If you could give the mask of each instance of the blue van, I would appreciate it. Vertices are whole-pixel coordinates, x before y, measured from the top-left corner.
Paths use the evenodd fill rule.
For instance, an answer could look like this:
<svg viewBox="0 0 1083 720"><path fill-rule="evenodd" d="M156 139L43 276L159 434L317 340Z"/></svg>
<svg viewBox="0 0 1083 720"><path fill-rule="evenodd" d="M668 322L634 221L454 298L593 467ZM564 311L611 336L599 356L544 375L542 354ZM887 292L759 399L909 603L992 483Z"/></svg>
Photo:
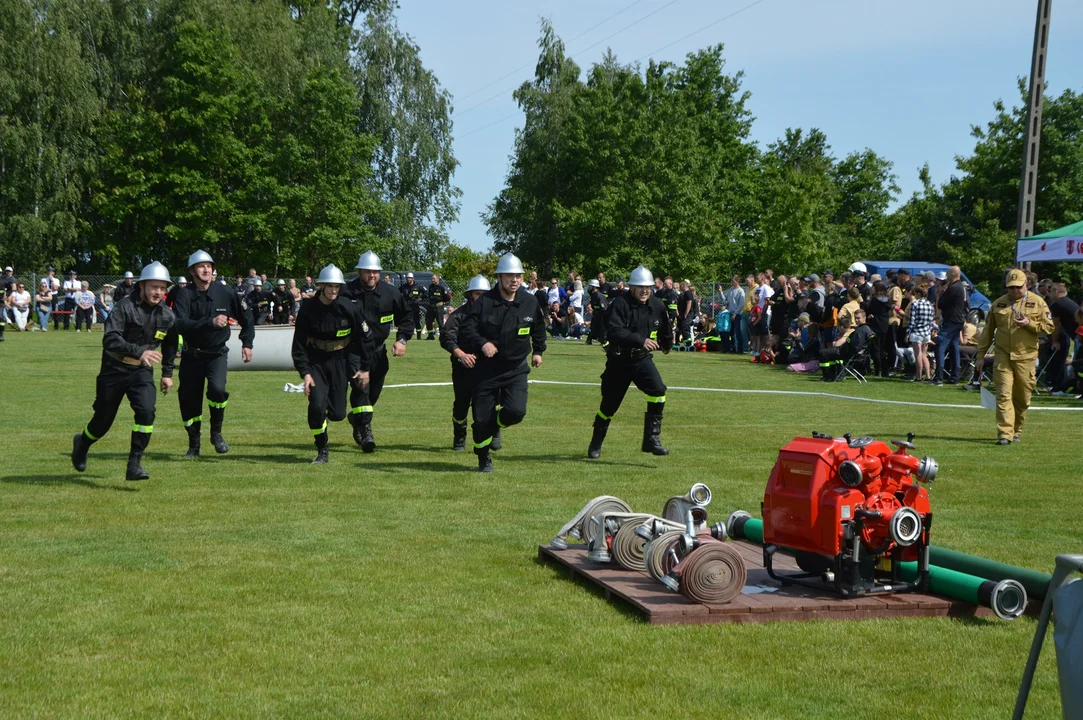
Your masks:
<svg viewBox="0 0 1083 720"><path fill-rule="evenodd" d="M950 266L944 264L910 261L882 261L862 260L870 275L878 273L884 278L889 270L908 269L913 277L921 272L930 271L938 275L942 272L946 273ZM991 306L990 299L975 289L974 285L964 273L961 278L967 284L969 309L968 319L971 323L976 325L984 321Z"/></svg>

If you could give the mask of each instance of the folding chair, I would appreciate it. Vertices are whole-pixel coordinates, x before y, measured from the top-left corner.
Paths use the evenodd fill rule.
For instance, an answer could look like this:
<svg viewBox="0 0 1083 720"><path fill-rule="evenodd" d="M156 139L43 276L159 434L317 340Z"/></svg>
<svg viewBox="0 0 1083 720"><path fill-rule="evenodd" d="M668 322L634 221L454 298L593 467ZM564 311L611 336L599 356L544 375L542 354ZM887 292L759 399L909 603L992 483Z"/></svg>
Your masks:
<svg viewBox="0 0 1083 720"><path fill-rule="evenodd" d="M867 347L854 355L843 364L843 374L837 379L842 380L848 375L854 378L860 383L867 383L864 373L868 373L869 356L868 358Z"/></svg>

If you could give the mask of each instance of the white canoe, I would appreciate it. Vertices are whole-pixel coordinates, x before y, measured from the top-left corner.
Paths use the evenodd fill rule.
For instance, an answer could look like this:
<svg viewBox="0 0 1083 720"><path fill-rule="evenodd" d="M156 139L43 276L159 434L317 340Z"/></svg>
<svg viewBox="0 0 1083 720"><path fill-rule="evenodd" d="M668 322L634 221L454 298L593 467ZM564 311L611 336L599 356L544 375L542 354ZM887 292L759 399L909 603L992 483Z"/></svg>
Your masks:
<svg viewBox="0 0 1083 720"><path fill-rule="evenodd" d="M244 364L241 356L240 327L234 324L227 346L229 351L227 367L229 371L244 370L269 370L294 371L291 353L294 330L292 325L265 325L256 327L253 345L253 359L251 363Z"/></svg>

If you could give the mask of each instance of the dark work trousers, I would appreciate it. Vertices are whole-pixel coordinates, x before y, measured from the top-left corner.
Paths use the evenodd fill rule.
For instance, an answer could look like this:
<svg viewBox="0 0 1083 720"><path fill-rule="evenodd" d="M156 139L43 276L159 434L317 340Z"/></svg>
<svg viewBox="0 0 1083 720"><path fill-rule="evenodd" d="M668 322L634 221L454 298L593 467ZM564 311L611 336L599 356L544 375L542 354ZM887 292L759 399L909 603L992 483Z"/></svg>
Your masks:
<svg viewBox="0 0 1083 720"><path fill-rule="evenodd" d="M206 381L206 393L213 425L220 427L222 418L229 396L225 388L227 371L227 355L220 350L204 352L193 348L186 348L183 353L179 371L179 384L178 395L182 420L186 428L203 421L202 413L204 386Z"/></svg>
<svg viewBox="0 0 1083 720"><path fill-rule="evenodd" d="M380 345L376 350L370 364L370 379L367 388L363 389L358 381L351 380L350 407L350 415L358 415L361 424L371 424L374 407L380 397L389 369L389 364L386 345Z"/></svg>
<svg viewBox="0 0 1083 720"><path fill-rule="evenodd" d="M63 320L63 325L65 330L69 329L71 320L76 308L76 304L74 300L65 297L62 302L61 308L63 314L54 312L54 329L58 329L58 326L61 319Z"/></svg>
<svg viewBox="0 0 1083 720"><path fill-rule="evenodd" d="M420 338L423 326L422 321L425 315L425 307L420 304L411 304L410 309L415 329L416 337Z"/></svg>
<svg viewBox="0 0 1083 720"><path fill-rule="evenodd" d="M598 414L603 420L611 420L621 405L631 383L646 395L648 413L662 415L664 407L666 388L652 359L649 355L637 360L611 354L607 359L606 366L601 376L601 402Z"/></svg>
<svg viewBox="0 0 1083 720"><path fill-rule="evenodd" d="M593 313L590 329L590 338L593 342L604 345L607 341L606 322L606 318L607 310Z"/></svg>
<svg viewBox="0 0 1083 720"><path fill-rule="evenodd" d="M308 423L313 435L317 448L322 448L328 443L327 420L340 421L346 417L346 396L351 376L348 356L345 349L333 352L309 351L310 373L316 385L310 390L308 409Z"/></svg>
<svg viewBox="0 0 1083 720"><path fill-rule="evenodd" d="M960 343L960 336L963 328L961 324L944 322L940 327L935 343L936 368L934 378L939 381L948 381L954 383L959 381L960 363L959 351Z"/></svg>
<svg viewBox="0 0 1083 720"><path fill-rule="evenodd" d="M82 326L85 322L85 326L88 332L91 330L94 313L93 308L83 308L76 305L75 312L75 326L76 330L80 330Z"/></svg>
<svg viewBox="0 0 1083 720"><path fill-rule="evenodd" d="M429 333L429 337L432 337L434 332L440 327L440 318L439 307L434 306L427 309L425 316L425 328Z"/></svg>
<svg viewBox="0 0 1083 720"><path fill-rule="evenodd" d="M875 364L876 371L879 376L884 377L893 369L896 358L893 328L887 325L883 330L876 330L870 344L870 354Z"/></svg>
<svg viewBox="0 0 1083 720"><path fill-rule="evenodd" d="M470 408L473 390L472 386L474 370L466 367L453 358L452 363L452 378L454 394L453 411L453 422L465 426Z"/></svg>
<svg viewBox="0 0 1083 720"><path fill-rule="evenodd" d="M480 452L489 446L497 429L502 429L518 424L525 418L527 399L529 367L525 359L521 364L509 367L503 364L477 365L474 370L474 383L472 396L473 416L472 430L475 452Z"/></svg>
<svg viewBox="0 0 1083 720"><path fill-rule="evenodd" d="M156 390L152 368L147 366L134 366L104 361L96 382L96 398L93 406L94 414L84 432L88 440L95 441L107 434L115 419L121 402L126 395L134 413L133 434L133 447L138 444L144 449L149 441L155 417ZM137 435L146 437L137 441Z"/></svg>

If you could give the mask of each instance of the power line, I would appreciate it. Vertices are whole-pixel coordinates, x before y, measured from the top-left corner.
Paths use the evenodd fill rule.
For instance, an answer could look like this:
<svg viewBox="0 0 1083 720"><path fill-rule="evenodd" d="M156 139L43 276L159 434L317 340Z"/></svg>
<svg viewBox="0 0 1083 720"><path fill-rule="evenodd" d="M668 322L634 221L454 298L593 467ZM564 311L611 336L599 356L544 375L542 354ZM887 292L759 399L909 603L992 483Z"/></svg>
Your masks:
<svg viewBox="0 0 1083 720"><path fill-rule="evenodd" d="M653 16L681 0L671 0L669 2L617 31L570 56L572 59L611 39ZM514 90L519 85L517 85L501 91L461 111L454 113L453 117L458 117L501 97Z"/></svg>
<svg viewBox="0 0 1083 720"><path fill-rule="evenodd" d="M573 42L634 7L645 0L635 0L632 3L580 33L567 42ZM506 74L468 94L457 99L461 101L465 100L520 72L521 71L530 67L531 63L528 62Z"/></svg>
<svg viewBox="0 0 1083 720"><path fill-rule="evenodd" d="M510 115L477 128L455 138L456 139L462 139L469 136L498 124L505 122L519 115L519 110Z"/></svg>
<svg viewBox="0 0 1083 720"><path fill-rule="evenodd" d="M639 62L673 46L718 24L732 18L741 13L765 1L766 0L755 0L755 1L717 20L690 33L635 60L634 62Z"/></svg>

